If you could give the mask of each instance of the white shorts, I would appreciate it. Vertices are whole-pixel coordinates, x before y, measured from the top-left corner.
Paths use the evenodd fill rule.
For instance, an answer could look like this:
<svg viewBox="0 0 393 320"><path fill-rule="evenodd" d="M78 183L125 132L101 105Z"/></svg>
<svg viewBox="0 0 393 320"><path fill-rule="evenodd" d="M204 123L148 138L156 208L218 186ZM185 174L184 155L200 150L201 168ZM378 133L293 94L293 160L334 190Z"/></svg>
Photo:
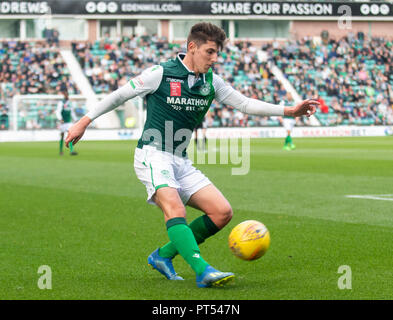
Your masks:
<svg viewBox="0 0 393 320"><path fill-rule="evenodd" d="M61 133L65 133L68 132L69 128L70 129L72 125L71 121L70 123L64 123L60 124L60 131Z"/></svg>
<svg viewBox="0 0 393 320"><path fill-rule="evenodd" d="M192 161L187 158L179 157L167 152L160 151L153 147L145 146L142 149L136 147L134 157L134 166L135 172L139 180L145 185L147 192L147 202L154 205L157 205L152 198L156 191L162 187L171 187L176 188L184 205L186 205L191 196L198 191L212 182L199 170L192 165Z"/></svg>
<svg viewBox="0 0 393 320"><path fill-rule="evenodd" d="M283 120L283 124L284 128L288 131L291 131L294 127L296 123L296 120L294 119L288 118L284 118Z"/></svg>

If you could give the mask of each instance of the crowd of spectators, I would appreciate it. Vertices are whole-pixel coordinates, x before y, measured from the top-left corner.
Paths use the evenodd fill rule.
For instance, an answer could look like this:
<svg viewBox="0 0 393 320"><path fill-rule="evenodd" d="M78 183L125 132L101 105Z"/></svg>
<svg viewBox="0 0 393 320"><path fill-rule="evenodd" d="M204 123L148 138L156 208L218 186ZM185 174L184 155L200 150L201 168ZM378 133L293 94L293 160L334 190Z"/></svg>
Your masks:
<svg viewBox="0 0 393 320"><path fill-rule="evenodd" d="M316 42L311 38L305 38L297 41L275 42L265 44L260 47L254 46L249 42L239 42L227 45L221 54L214 70L238 90L248 96L276 104L281 103L290 104L294 103L282 85L271 73L266 61L272 61L280 68L302 98L313 98L320 101L321 108L316 115L321 125L354 124L358 125L393 124L393 57L392 42L379 38L368 40L363 36L349 36L336 41L332 39L326 42ZM185 50L184 46L175 47L162 38L153 37L126 37L116 40L105 39L91 44L74 43L73 50L86 74L96 93L107 93L114 90L147 67L172 58L179 52ZM272 126L280 124L279 119L246 115L226 105L217 105L213 103L211 113L207 120L211 126ZM309 125L308 118L297 118L297 125ZM267 53L267 59L263 56L263 52Z"/></svg>
<svg viewBox="0 0 393 320"><path fill-rule="evenodd" d="M63 60L58 47L54 43L40 42L33 42L13 41L0 41L0 122L1 120L0 129L7 129L9 126L9 122L1 119L9 118L10 108L10 99L17 94L25 95L30 94L59 94L59 92L66 89L71 94L75 94L79 93L78 89L72 80L65 62ZM54 110L52 105L51 107L37 103L38 107L27 112L27 117L37 118L37 124L40 117L44 114L47 119L48 124ZM20 128L25 128L21 119ZM23 113L24 110L18 110Z"/></svg>
<svg viewBox="0 0 393 320"><path fill-rule="evenodd" d="M310 38L306 38L296 41L290 41L283 44L273 43L263 47L277 66L281 68L288 79L303 98L316 97L321 103L321 108L316 115L322 125L334 125L347 124L366 125L393 124L393 42L382 38L368 39L360 32L356 35L351 34L338 40L331 39L325 42L316 42Z"/></svg>
<svg viewBox="0 0 393 320"><path fill-rule="evenodd" d="M91 43L72 43L72 50L94 90L98 94L111 92L127 81L131 77L140 73L145 69L157 63L161 60L168 59L174 56L172 49L177 46L169 43L163 38L159 38L155 35L151 37L146 36L138 37L126 37L116 40L112 40L108 38Z"/></svg>
<svg viewBox="0 0 393 320"><path fill-rule="evenodd" d="M271 61L278 66L302 98L315 98L321 102L321 107L315 115L323 126L345 124L368 125L393 124L393 43L386 39L375 38L368 39L362 35L350 35L338 40L317 41L312 38L305 38L294 41L279 42L275 41L258 46L246 41L229 43L221 53L214 71L246 96L277 104L293 105L293 99L271 72L269 66ZM133 36L116 39L104 38L93 43L79 42L72 43L72 50L94 90L98 94L105 94L113 91L150 66L175 57L177 53L186 51L184 45L172 44L163 37L145 35L140 37ZM2 41L0 45L0 129L6 129L9 125L7 99L16 94L57 94L66 88L71 95L79 93L60 54L57 44L41 42ZM218 127L280 126L280 119L246 115L229 106L214 102L206 120L209 126ZM54 107L38 101L33 101L20 110L20 128L40 128L53 127L55 122ZM297 125L309 125L308 118L297 118Z"/></svg>

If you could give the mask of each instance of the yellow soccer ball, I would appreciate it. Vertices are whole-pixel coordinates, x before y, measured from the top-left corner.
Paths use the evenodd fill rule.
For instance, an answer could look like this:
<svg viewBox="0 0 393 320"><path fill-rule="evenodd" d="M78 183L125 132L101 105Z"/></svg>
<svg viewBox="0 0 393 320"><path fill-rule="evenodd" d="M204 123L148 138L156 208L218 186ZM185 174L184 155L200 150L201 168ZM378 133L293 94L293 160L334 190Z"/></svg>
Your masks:
<svg viewBox="0 0 393 320"><path fill-rule="evenodd" d="M265 225L258 221L254 220L248 220L241 223L234 227L229 236L229 246L234 255L244 260L255 260L261 257L265 254L268 249L270 245L270 234L268 230Z"/></svg>

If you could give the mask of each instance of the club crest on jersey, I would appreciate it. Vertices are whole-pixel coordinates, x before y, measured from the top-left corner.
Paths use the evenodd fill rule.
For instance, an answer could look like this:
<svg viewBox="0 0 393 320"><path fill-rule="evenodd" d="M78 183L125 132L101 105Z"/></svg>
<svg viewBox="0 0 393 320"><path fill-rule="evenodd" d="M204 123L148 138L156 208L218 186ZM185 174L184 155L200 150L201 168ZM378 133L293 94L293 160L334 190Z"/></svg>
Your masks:
<svg viewBox="0 0 393 320"><path fill-rule="evenodd" d="M181 83L179 82L170 82L170 96L181 96Z"/></svg>
<svg viewBox="0 0 393 320"><path fill-rule="evenodd" d="M201 87L199 92L200 94L205 96L209 94L210 92L210 84L209 82L205 82Z"/></svg>

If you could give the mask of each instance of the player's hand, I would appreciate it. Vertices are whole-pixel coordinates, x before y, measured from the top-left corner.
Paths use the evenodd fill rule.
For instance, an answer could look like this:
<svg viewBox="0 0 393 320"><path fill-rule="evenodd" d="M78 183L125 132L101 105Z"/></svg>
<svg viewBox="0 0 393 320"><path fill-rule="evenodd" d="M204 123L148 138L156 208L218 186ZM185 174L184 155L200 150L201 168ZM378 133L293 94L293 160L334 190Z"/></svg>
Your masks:
<svg viewBox="0 0 393 320"><path fill-rule="evenodd" d="M316 112L317 106L318 108L321 104L317 101L312 99L308 99L303 101L299 103L294 107L292 108L291 112L291 116L295 117L304 116L310 117L312 115Z"/></svg>
<svg viewBox="0 0 393 320"><path fill-rule="evenodd" d="M65 140L65 144L67 148L69 147L69 143L72 142L74 146L82 137L85 132L86 129L91 122L92 121L88 117L84 116L69 129L68 132L67 136Z"/></svg>

